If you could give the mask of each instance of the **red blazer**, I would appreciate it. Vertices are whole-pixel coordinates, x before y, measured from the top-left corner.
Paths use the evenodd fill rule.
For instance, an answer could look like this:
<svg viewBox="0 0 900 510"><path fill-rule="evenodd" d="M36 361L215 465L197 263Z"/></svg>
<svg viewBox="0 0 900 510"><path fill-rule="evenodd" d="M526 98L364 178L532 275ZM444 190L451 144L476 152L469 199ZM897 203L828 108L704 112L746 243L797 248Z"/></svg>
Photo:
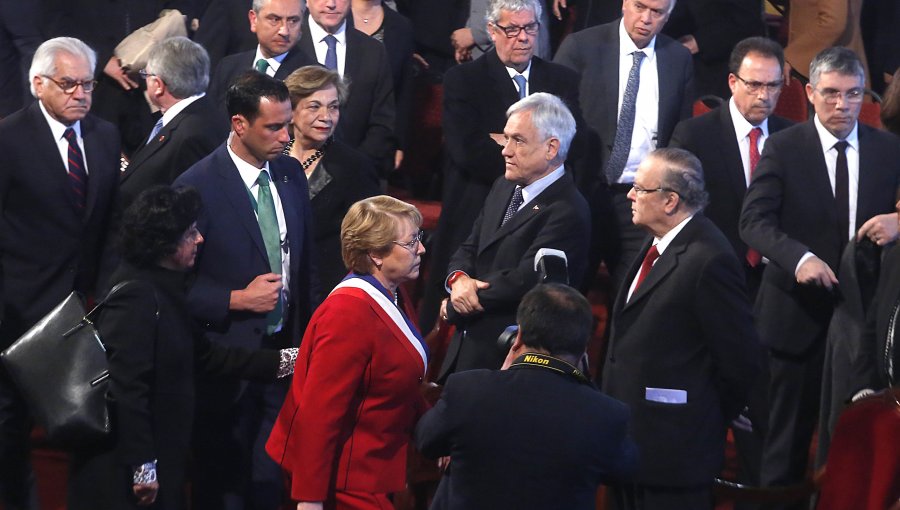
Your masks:
<svg viewBox="0 0 900 510"><path fill-rule="evenodd" d="M421 356L377 303L361 289L345 288L330 295L315 312L302 341L291 388L266 445L267 453L286 470L291 480L291 496L293 500L324 501L336 490L385 493L401 490L405 486L406 449L416 422L427 407L418 390L426 370Z"/></svg>

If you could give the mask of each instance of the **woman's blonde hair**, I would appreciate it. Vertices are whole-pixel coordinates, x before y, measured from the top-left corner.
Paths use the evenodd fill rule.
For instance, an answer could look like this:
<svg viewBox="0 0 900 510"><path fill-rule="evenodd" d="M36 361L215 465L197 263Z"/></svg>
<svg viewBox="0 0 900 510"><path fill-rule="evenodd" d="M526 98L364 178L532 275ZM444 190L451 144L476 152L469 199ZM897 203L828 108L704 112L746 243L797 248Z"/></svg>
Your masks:
<svg viewBox="0 0 900 510"><path fill-rule="evenodd" d="M364 199L353 204L343 219L341 226L341 241L342 259L347 269L359 273L371 273L371 263L369 253L383 254L389 251L396 240L398 225L404 219L409 220L418 228L422 223L422 216L416 207L392 197L382 195Z"/></svg>

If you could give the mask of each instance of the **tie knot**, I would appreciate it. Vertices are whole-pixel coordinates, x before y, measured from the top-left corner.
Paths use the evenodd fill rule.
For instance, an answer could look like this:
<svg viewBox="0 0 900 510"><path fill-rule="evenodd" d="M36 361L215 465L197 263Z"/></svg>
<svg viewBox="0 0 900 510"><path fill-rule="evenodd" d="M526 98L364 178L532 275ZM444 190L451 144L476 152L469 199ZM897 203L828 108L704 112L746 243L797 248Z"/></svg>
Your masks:
<svg viewBox="0 0 900 510"><path fill-rule="evenodd" d="M839 153L844 153L849 145L849 143L845 140L841 140L836 143L835 143L834 147L838 152Z"/></svg>
<svg viewBox="0 0 900 510"><path fill-rule="evenodd" d="M324 40L327 45L329 49L334 49L336 46L337 41L336 37L330 34L329 34L325 36Z"/></svg>
<svg viewBox="0 0 900 510"><path fill-rule="evenodd" d="M266 71L269 66L268 62L264 59L260 58L262 59L257 60L255 64L255 67L258 72L262 73L266 73Z"/></svg>
<svg viewBox="0 0 900 510"><path fill-rule="evenodd" d="M645 258L648 262L648 263L652 264L660 255L658 250L657 245L652 245L649 250Z"/></svg>
<svg viewBox="0 0 900 510"><path fill-rule="evenodd" d="M73 128L67 128L64 132L64 138L70 142L74 142L76 140L76 136Z"/></svg>
<svg viewBox="0 0 900 510"><path fill-rule="evenodd" d="M640 51L636 51L632 53L633 59L633 65L639 65L644 57L646 56L644 52Z"/></svg>
<svg viewBox="0 0 900 510"><path fill-rule="evenodd" d="M269 186L270 180L268 172L266 170L262 170L259 175L256 183L260 186L268 188Z"/></svg>

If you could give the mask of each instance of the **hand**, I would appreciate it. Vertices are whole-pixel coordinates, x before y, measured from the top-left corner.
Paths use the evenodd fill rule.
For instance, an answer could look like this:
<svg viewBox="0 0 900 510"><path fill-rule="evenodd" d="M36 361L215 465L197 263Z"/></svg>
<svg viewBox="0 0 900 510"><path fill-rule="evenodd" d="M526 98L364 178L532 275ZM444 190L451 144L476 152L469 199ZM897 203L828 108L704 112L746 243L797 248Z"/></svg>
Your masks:
<svg viewBox="0 0 900 510"><path fill-rule="evenodd" d="M463 63L472 60L471 49L456 49L454 55L455 59L457 63Z"/></svg>
<svg viewBox="0 0 900 510"><path fill-rule="evenodd" d="M466 275L462 275L452 284L451 291L450 301L454 309L458 313L465 316L485 311L479 301L477 293L478 290L486 289L490 287L489 283L472 278Z"/></svg>
<svg viewBox="0 0 900 510"><path fill-rule="evenodd" d="M823 261L817 257L813 256L804 262L797 271L796 276L798 282L802 284L809 284L824 287L830 290L838 281L835 275L829 266Z"/></svg>
<svg viewBox="0 0 900 510"><path fill-rule="evenodd" d="M441 302L439 311L439 315L442 320L447 321L448 321L447 309L448 301L449 303L449 298L444 298Z"/></svg>
<svg viewBox="0 0 900 510"><path fill-rule="evenodd" d="M323 502L298 502L297 510L323 510Z"/></svg>
<svg viewBox="0 0 900 510"><path fill-rule="evenodd" d="M450 456L444 456L438 458L437 463L438 467L441 472L444 472L450 464L451 460Z"/></svg>
<svg viewBox="0 0 900 510"><path fill-rule="evenodd" d="M554 15L557 19L561 21L563 19L561 9L567 9L567 4L566 0L553 0L552 11Z"/></svg>
<svg viewBox="0 0 900 510"><path fill-rule="evenodd" d="M792 67L789 62L785 61L784 63L783 74L784 85L789 85L791 81L791 75Z"/></svg>
<svg viewBox="0 0 900 510"><path fill-rule="evenodd" d="M695 38L691 35L686 35L678 39L683 46L689 50L692 55L699 53L699 48Z"/></svg>
<svg viewBox="0 0 900 510"><path fill-rule="evenodd" d="M280 275L272 273L268 273L257 276L245 289L232 291L230 307L233 310L248 311L256 313L267 313L275 309L276 304L280 298L281 290L283 286Z"/></svg>
<svg viewBox="0 0 900 510"><path fill-rule="evenodd" d="M471 29L467 28L461 28L454 31L451 35L451 44L456 49L470 49L476 44Z"/></svg>
<svg viewBox="0 0 900 510"><path fill-rule="evenodd" d="M139 87L137 83L130 79L125 71L122 67L119 59L113 55L106 64L104 68L104 73L117 82L125 90L130 90Z"/></svg>
<svg viewBox="0 0 900 510"><path fill-rule="evenodd" d="M732 428L749 432L753 432L753 426L751 420L743 413L746 412L746 408L740 415L731 422Z"/></svg>
<svg viewBox="0 0 900 510"><path fill-rule="evenodd" d="M879 246L883 246L897 239L900 228L900 222L898 222L898 213L889 213L875 216L866 221L860 228L857 234L857 242L867 237Z"/></svg>
<svg viewBox="0 0 900 510"><path fill-rule="evenodd" d="M157 481L144 484L133 484L133 492L138 501L137 504L140 506L148 506L155 502L159 488L159 484Z"/></svg>
<svg viewBox="0 0 900 510"><path fill-rule="evenodd" d="M426 59L419 54L418 53L414 53L412 57L415 61L419 63L420 66L424 69L428 69L430 66Z"/></svg>
<svg viewBox="0 0 900 510"><path fill-rule="evenodd" d="M489 135L492 140L496 143L502 148L506 146L507 142L506 143L505 135L502 133L490 133Z"/></svg>
<svg viewBox="0 0 900 510"><path fill-rule="evenodd" d="M400 150L396 150L395 152L394 161L394 170L399 169L403 161L404 157L404 151Z"/></svg>

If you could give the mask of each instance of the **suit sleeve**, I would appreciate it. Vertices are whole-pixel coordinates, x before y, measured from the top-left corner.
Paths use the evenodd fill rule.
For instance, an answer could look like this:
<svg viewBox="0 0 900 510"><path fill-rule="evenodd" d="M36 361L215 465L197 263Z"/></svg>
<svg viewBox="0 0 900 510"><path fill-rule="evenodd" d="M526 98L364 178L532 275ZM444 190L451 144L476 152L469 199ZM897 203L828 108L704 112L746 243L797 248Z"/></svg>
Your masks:
<svg viewBox="0 0 900 510"><path fill-rule="evenodd" d="M447 153L455 168L459 169L468 179L488 186L502 175L505 168L500 147L490 137L486 130L487 121L483 117L477 96L483 94L484 90L475 90L472 81L468 80L463 68L456 68L444 76L443 127Z"/></svg>
<svg viewBox="0 0 900 510"><path fill-rule="evenodd" d="M689 128L683 120L676 125L668 145L669 148L681 148L693 152L692 147L693 147L691 133Z"/></svg>
<svg viewBox="0 0 900 510"><path fill-rule="evenodd" d="M452 383L458 378L458 374L451 374L446 383L438 401L417 423L414 434L414 441L417 449L428 458L436 458L450 455L454 430L457 426L455 419L458 415L451 406L455 401L456 385Z"/></svg>
<svg viewBox="0 0 900 510"><path fill-rule="evenodd" d="M765 145L764 150L746 194L740 219L740 236L743 241L766 257L778 264L780 268L791 275L795 274L796 267L802 256L810 250L806 245L788 236L780 227L779 214L782 205L785 173L790 171L783 162L785 151L790 148L780 146L781 141L770 138Z"/></svg>
<svg viewBox="0 0 900 510"><path fill-rule="evenodd" d="M358 148L378 161L385 164L391 163L389 168L393 169L393 151L396 147L394 135L394 130L396 123L396 113L393 87L390 65L381 43L374 45L377 50L377 56L369 55L376 58L377 77L374 83L373 100L368 118L369 120L365 136Z"/></svg>
<svg viewBox="0 0 900 510"><path fill-rule="evenodd" d="M198 330L194 337L194 346L195 362L202 371L208 374L223 375L253 380L263 382L270 382L275 380L280 361L280 354L278 350L270 349L253 350L219 344L211 341Z"/></svg>
<svg viewBox="0 0 900 510"><path fill-rule="evenodd" d="M764 29L759 0L706 0L692 3L686 2L695 21L695 29L693 34L699 49L698 55L701 60L709 62L723 61L728 58L735 45L745 38L757 35L763 35Z"/></svg>

